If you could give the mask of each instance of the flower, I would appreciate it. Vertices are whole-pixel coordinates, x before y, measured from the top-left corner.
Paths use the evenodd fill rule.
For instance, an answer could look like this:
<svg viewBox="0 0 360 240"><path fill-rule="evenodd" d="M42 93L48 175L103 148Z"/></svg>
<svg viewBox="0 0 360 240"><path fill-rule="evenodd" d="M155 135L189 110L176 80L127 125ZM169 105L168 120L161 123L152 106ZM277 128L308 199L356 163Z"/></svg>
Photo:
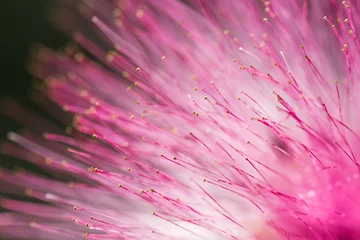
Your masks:
<svg viewBox="0 0 360 240"><path fill-rule="evenodd" d="M261 0L135 1L129 0L85 1L61 1L51 18L68 33L72 35L75 42L56 52L45 47L38 47L29 68L34 75L45 80L36 87L34 99L67 126L65 131L9 103L6 113L32 126L33 133L9 133L9 139L16 144L6 143L1 149L5 153L32 161L58 177L50 179L25 171L13 173L3 170L0 175L6 192L19 195L25 194L39 202L31 202L2 198L0 205L10 211L0 214L0 236L31 239L78 239L82 236L94 239L358 239L360 221L359 212L359 122L358 71L360 45L357 32L359 28L359 4L354 1L321 0L313 1ZM64 111L60 114L57 105Z"/></svg>

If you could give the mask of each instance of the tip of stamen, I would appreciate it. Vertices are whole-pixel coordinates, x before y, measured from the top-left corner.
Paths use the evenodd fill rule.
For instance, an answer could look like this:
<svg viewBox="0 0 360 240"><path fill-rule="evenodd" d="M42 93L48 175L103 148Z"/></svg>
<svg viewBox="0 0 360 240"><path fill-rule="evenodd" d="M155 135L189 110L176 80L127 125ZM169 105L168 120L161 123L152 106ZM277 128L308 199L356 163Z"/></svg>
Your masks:
<svg viewBox="0 0 360 240"><path fill-rule="evenodd" d="M98 17L94 16L91 17L92 22L96 23L97 22L99 21Z"/></svg>

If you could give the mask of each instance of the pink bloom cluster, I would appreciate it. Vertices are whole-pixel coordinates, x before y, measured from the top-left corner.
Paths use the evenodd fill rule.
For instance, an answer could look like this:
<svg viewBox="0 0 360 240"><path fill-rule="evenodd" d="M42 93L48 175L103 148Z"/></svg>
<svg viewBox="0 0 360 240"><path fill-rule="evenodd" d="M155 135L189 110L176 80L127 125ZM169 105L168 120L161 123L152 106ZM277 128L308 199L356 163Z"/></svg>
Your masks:
<svg viewBox="0 0 360 240"><path fill-rule="evenodd" d="M28 126L33 132L9 133L10 142L3 145L2 152L33 162L56 176L60 180L48 179L24 170L14 173L4 170L0 173L1 190L14 195L25 195L39 201L32 202L1 198L0 206L8 211L0 214L0 237L12 237L18 239L117 239L121 240L144 239L250 239L267 240L290 239L327 240L354 240L360 238L360 194L359 190L360 132L359 64L360 60L360 3L356 0L341 1L337 0L152 0L146 1L124 0L62 0L51 18L76 41L56 52L43 46L37 50L29 67L33 74L44 81L36 87L35 100L67 126L66 131L9 102L5 113Z"/></svg>

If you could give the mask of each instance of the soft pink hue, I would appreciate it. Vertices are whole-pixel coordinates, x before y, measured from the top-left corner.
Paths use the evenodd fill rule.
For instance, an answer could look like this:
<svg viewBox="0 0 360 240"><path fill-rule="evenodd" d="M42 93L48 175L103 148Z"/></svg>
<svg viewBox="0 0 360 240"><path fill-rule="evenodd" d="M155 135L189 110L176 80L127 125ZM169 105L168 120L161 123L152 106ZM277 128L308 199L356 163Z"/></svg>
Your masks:
<svg viewBox="0 0 360 240"><path fill-rule="evenodd" d="M25 171L13 173L4 170L0 175L4 191L17 195L25 193L30 197L52 204L24 202L1 198L0 205L11 212L0 214L0 234L27 239L80 239L83 235L90 239L255 239L264 240L293 239L326 240L331 239L354 240L360 238L360 194L359 190L360 132L359 36L360 4L355 0L343 2L336 0L190 0L186 1L164 0L141 1L129 0L79 1L63 0L52 19L71 35L81 48L72 44L56 52L44 47L37 50L29 67L34 75L45 80L35 93L35 100L69 127L66 132L24 110L14 103L9 103L5 113L30 127L34 132L10 133L8 138L16 144L6 143L1 149L5 153L32 161L64 179L74 179L71 183L47 179ZM66 111L59 114L54 102ZM103 65L93 62L94 57ZM86 49L86 55L79 49Z"/></svg>

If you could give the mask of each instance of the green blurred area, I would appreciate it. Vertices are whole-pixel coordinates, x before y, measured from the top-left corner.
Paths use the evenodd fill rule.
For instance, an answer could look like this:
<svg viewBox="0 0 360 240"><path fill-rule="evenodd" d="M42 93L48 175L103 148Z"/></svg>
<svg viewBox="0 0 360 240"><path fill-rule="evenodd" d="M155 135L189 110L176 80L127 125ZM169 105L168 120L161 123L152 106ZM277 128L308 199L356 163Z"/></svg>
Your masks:
<svg viewBox="0 0 360 240"><path fill-rule="evenodd" d="M0 98L12 97L25 105L36 111L40 111L28 98L28 90L31 84L32 76L26 71L25 66L29 53L29 48L32 43L42 43L53 48L58 48L66 43L67 37L52 25L48 20L48 13L54 0L0 0L1 32L0 30L1 37L0 41L1 53L0 92ZM22 167L32 171L37 171L36 167L23 161L18 160L7 156L0 155L0 166L13 169L15 167ZM16 124L10 119L0 114L0 141L6 140L6 134L10 131L16 131L21 127Z"/></svg>

